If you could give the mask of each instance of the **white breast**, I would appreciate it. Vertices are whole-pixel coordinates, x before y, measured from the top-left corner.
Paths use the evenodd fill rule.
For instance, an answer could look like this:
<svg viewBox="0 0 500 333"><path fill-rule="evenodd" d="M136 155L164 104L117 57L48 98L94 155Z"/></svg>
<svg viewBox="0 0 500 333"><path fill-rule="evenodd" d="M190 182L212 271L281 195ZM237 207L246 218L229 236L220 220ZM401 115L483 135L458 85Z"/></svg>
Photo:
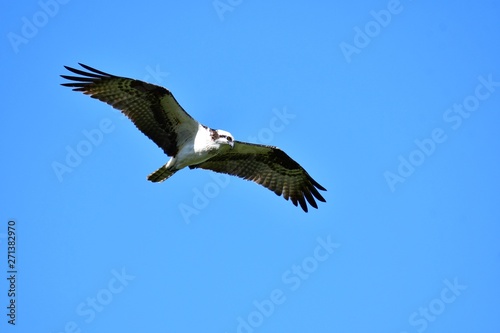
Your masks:
<svg viewBox="0 0 500 333"><path fill-rule="evenodd" d="M198 164L203 162L207 160L216 154L218 149L220 145L213 142L209 129L206 128L200 124L197 132L194 138L188 140L181 146L179 151L175 159L175 164L176 168L180 169L190 165Z"/></svg>

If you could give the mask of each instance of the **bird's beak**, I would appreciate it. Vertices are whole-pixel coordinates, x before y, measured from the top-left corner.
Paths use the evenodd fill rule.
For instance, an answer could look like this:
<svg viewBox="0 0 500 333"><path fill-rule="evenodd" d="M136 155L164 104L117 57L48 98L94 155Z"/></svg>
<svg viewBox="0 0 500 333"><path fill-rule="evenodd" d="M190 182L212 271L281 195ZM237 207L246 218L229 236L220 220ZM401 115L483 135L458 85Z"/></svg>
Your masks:
<svg viewBox="0 0 500 333"><path fill-rule="evenodd" d="M229 144L231 147L232 150L234 147L234 141L230 141L232 142L229 142Z"/></svg>

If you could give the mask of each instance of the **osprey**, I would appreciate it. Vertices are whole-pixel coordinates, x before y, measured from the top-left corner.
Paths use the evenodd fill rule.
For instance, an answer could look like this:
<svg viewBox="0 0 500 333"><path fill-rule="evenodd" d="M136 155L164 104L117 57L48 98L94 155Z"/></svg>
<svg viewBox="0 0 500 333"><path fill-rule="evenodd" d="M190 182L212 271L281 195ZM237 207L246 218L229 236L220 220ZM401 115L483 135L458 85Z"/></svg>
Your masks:
<svg viewBox="0 0 500 333"><path fill-rule="evenodd" d="M86 71L65 66L66 69L79 76L60 75L65 79L72 81L63 85L102 101L121 111L135 124L137 128L158 145L170 159L166 164L148 176L148 180L155 182L162 182L181 169L187 167L191 169L199 168L232 175L258 183L286 199L290 199L296 207L298 203L304 211L308 211L307 201L312 207L317 208L315 199L326 202L318 190L327 190L318 183L295 161L279 148L271 146L236 141L228 131L211 129L192 118L179 104L170 91L165 88L138 80L111 75L80 63Z"/></svg>

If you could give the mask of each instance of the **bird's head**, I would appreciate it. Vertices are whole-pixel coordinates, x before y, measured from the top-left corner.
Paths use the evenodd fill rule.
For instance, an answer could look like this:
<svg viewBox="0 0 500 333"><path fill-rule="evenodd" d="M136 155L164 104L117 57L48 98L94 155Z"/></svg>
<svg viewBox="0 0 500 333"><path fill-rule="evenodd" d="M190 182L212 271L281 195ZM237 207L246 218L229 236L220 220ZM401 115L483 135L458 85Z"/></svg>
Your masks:
<svg viewBox="0 0 500 333"><path fill-rule="evenodd" d="M223 145L229 145L232 149L234 146L234 139L231 133L228 132L223 130L215 130L215 131L217 134L214 140L216 144L217 143Z"/></svg>

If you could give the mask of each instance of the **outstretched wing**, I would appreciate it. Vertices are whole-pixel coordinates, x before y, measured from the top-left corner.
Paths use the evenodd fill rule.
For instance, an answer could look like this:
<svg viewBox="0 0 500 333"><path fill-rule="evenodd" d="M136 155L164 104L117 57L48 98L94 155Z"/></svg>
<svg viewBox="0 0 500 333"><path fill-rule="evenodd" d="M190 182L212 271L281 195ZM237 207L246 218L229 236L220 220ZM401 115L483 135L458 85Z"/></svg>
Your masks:
<svg viewBox="0 0 500 333"><path fill-rule="evenodd" d="M65 86L72 87L74 91L80 91L104 102L123 112L136 126L142 132L159 146L168 156L175 156L181 143L196 133L199 123L183 110L170 91L164 88L138 80L116 76L100 71L80 63L86 71L65 66L66 69L80 76L60 75L64 78L73 82L61 84Z"/></svg>
<svg viewBox="0 0 500 333"><path fill-rule="evenodd" d="M219 154L200 164L190 166L190 168L199 168L211 170L236 176L248 180L253 181L267 188L275 193L279 196L282 195L286 200L290 199L294 205L300 204L301 208L306 212L309 210L305 200L313 207L317 208L315 198L320 201L326 202L317 189L325 191L327 190L318 183L295 161L279 148L275 147L235 141L234 148Z"/></svg>

